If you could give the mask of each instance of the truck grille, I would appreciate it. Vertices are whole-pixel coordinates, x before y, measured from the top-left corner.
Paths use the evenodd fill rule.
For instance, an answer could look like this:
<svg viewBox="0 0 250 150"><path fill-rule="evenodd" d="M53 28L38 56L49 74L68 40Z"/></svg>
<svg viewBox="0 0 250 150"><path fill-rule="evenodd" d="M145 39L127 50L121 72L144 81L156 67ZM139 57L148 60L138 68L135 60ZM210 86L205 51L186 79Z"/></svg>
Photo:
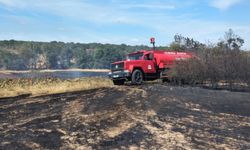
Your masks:
<svg viewBox="0 0 250 150"><path fill-rule="evenodd" d="M124 69L124 62L116 64L111 64L111 70L112 72L117 71L125 70Z"/></svg>

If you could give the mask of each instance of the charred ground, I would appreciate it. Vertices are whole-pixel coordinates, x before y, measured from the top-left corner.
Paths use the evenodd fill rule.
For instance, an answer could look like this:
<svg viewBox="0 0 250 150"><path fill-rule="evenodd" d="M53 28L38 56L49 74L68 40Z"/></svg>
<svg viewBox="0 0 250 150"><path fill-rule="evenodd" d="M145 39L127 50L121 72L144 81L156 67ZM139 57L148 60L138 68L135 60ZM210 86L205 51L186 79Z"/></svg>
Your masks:
<svg viewBox="0 0 250 150"><path fill-rule="evenodd" d="M218 149L250 149L250 93L220 91L189 87L180 87L155 84L146 84L138 87L130 86L103 88L79 92L75 92L36 97L24 96L0 99L0 149L116 149L135 149L139 148L146 149Z"/></svg>

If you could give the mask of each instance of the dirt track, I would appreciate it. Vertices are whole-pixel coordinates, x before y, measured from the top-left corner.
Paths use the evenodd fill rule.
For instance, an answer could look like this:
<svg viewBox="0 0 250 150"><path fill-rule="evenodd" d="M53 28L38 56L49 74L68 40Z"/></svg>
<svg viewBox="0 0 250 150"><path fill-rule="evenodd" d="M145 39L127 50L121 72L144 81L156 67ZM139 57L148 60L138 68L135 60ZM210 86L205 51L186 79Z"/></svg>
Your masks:
<svg viewBox="0 0 250 150"><path fill-rule="evenodd" d="M0 149L107 149L135 149L139 148L144 149L250 149L250 93L246 93L222 91L216 91L204 89L187 87L176 87L152 84L137 87L127 86L121 87L105 88L80 92L51 95L47 96L33 97L24 96L22 97L0 99Z"/></svg>

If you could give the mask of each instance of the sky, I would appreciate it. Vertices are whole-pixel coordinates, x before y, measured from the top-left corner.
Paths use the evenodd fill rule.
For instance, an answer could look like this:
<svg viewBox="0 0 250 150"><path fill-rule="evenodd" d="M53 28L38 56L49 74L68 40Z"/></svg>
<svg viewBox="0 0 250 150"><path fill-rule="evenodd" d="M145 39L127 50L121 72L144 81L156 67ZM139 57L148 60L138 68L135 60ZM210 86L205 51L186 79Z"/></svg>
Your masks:
<svg viewBox="0 0 250 150"><path fill-rule="evenodd" d="M191 37L203 43L217 42L223 38L225 32L231 28L234 32L245 40L244 49L250 49L250 0L0 0L0 40L7 40L12 39L30 41L55 41L72 42L89 43L93 42L104 43L138 45L149 45L149 41L150 37L156 37L156 45L166 46L172 42L175 34L180 34L186 37Z"/></svg>

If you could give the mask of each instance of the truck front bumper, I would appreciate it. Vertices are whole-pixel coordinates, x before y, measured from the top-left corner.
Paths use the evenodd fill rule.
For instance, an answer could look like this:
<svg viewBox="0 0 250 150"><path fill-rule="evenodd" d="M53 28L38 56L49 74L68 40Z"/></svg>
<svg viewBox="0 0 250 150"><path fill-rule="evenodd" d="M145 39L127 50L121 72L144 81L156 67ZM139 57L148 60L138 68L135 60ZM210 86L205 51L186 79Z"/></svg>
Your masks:
<svg viewBox="0 0 250 150"><path fill-rule="evenodd" d="M108 77L112 79L112 80L127 79L128 79L129 76L130 78L131 73L130 72L126 70L122 70L122 71L109 72L108 76L110 76Z"/></svg>

